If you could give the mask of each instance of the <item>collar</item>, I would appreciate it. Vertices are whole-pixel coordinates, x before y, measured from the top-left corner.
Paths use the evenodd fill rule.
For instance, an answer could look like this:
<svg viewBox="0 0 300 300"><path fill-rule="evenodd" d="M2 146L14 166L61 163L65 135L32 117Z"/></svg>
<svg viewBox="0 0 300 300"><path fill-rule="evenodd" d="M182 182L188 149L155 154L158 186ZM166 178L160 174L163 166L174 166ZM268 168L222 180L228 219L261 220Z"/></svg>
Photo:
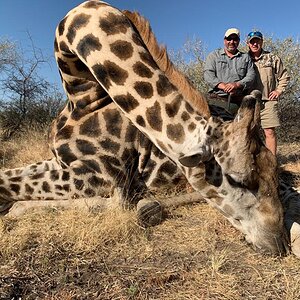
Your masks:
<svg viewBox="0 0 300 300"><path fill-rule="evenodd" d="M221 56L222 55L226 55L227 57L227 55L224 48L221 48L220 51ZM237 49L236 55L235 53L232 57L235 57L241 55L241 52Z"/></svg>

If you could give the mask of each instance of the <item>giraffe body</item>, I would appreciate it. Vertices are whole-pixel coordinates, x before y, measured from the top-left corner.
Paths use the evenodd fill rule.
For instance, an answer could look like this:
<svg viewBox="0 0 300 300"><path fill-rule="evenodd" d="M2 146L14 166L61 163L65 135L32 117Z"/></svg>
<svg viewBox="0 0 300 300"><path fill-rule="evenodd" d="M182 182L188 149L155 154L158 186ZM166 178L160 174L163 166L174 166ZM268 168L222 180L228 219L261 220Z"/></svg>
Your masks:
<svg viewBox="0 0 300 300"><path fill-rule="evenodd" d="M201 197L220 210L231 223L245 234L247 240L260 250L276 253L284 253L287 247L287 239L283 218L283 209L279 199L276 163L272 155L263 145L258 134L259 114L259 94L255 92L245 98L236 118L227 122L212 116L204 98L191 88L186 93L181 87L190 84L182 78L179 83L171 76L176 70L170 62L168 68L164 68L145 37L147 33L142 32L139 21L146 23L142 18L129 12L122 12L103 2L87 1L70 11L57 28L55 44L55 53L64 88L68 96L68 103L52 126L51 143L55 159L38 165L3 173L0 182L0 195L3 205L24 200L62 200L81 197L93 197L106 193L113 186L119 193L122 207L134 206L142 199L149 188L168 182L175 182L183 174ZM194 107L191 94L195 95L201 104L199 109ZM143 206L137 205L142 212Z"/></svg>

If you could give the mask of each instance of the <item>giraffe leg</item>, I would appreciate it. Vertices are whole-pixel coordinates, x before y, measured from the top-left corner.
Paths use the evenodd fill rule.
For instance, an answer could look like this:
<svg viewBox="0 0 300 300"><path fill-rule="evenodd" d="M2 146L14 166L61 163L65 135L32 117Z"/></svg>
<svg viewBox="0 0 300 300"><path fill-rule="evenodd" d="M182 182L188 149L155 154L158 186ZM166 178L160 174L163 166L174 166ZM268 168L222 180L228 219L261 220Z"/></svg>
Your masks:
<svg viewBox="0 0 300 300"><path fill-rule="evenodd" d="M167 211L171 208L175 208L186 205L196 203L203 202L204 200L197 191L192 193L184 194L182 195L159 199L159 198L155 199L151 198L145 199L140 200L137 205L137 216L139 224L144 227L154 226L160 224L167 216Z"/></svg>
<svg viewBox="0 0 300 300"><path fill-rule="evenodd" d="M293 254L300 258L300 193L291 187L287 185L282 181L279 182L280 194L280 199L283 205L284 211L284 218L285 226L289 234L291 250Z"/></svg>
<svg viewBox="0 0 300 300"><path fill-rule="evenodd" d="M16 177L21 177L38 174L51 170L57 170L62 168L56 159L57 158L52 158L51 160L47 160L32 164L28 165L24 167L5 170L1 171L0 174L0 179ZM0 215L5 215L8 213L15 203L14 201L3 201L2 204L0 199Z"/></svg>

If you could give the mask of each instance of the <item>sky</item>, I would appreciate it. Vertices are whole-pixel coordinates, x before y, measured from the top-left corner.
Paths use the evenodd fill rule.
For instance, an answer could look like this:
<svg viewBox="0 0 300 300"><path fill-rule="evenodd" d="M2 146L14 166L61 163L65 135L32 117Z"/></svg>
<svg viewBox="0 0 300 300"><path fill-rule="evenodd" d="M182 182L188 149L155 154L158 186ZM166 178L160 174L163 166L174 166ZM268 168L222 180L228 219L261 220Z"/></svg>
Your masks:
<svg viewBox="0 0 300 300"><path fill-rule="evenodd" d="M245 1L239 0L223 1L205 0L167 0L111 0L105 1L118 8L138 11L149 20L152 28L159 42L167 46L167 49L175 51L182 48L187 40L196 38L201 40L207 52L223 46L223 39L225 30L232 27L240 28L241 37L243 41L250 30L258 29L267 35L282 39L291 37L298 41L300 37L300 25L299 20L300 0L284 0ZM0 39L6 38L21 45L23 49L29 49L30 41L28 35L29 34L35 46L41 50L45 57L49 57L48 64L43 67L40 74L48 81L60 86L60 81L53 53L53 45L55 29L60 20L66 15L68 11L84 1L78 0L0 0Z"/></svg>

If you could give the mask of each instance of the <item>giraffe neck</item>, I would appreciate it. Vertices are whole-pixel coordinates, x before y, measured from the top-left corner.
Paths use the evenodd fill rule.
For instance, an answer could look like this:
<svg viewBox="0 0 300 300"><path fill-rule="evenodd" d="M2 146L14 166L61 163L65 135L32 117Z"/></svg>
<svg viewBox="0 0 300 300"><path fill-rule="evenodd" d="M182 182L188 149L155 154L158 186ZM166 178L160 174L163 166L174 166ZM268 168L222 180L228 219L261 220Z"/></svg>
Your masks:
<svg viewBox="0 0 300 300"><path fill-rule="evenodd" d="M172 159L176 161L181 157L197 154L210 156L206 131L208 126L208 119L200 115L187 102L159 68L127 18L117 9L95 1L81 4L76 10L70 12L58 28L57 36L65 36L65 42L56 45L62 57L57 57L59 65L62 60L65 65L72 54L77 56L89 70L115 103L140 131L147 135L154 144ZM70 94L71 89L66 79L65 82L66 89ZM65 31L66 27L71 29Z"/></svg>

